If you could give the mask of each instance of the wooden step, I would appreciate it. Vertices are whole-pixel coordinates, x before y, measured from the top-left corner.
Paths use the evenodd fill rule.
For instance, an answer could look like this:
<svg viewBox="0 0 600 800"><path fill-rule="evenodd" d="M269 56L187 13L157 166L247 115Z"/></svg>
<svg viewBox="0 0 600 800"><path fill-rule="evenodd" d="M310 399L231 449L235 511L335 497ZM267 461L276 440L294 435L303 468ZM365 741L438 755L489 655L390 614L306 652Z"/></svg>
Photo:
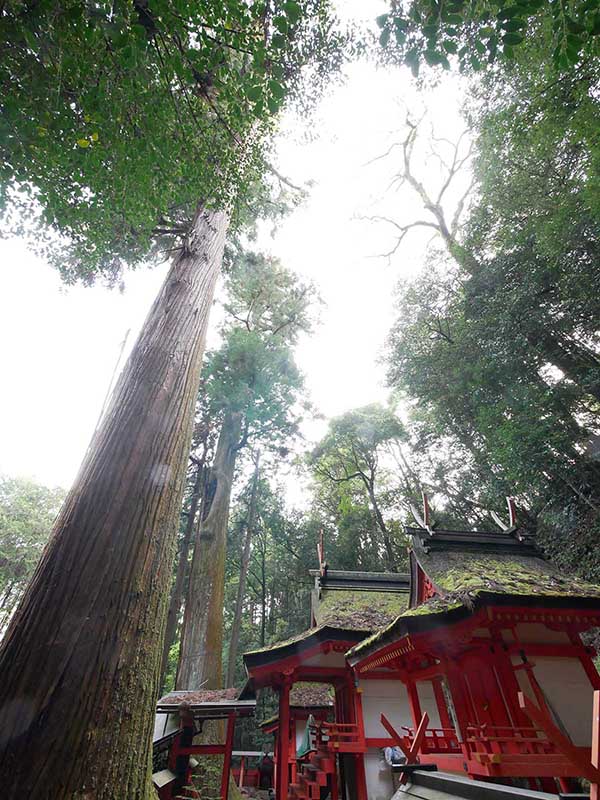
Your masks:
<svg viewBox="0 0 600 800"><path fill-rule="evenodd" d="M301 775L309 780L315 781L321 786L325 786L327 783L328 774L314 765L305 764L303 765Z"/></svg>
<svg viewBox="0 0 600 800"><path fill-rule="evenodd" d="M315 781L308 780L301 776L300 783L302 793L311 800L319 800L320 796L320 785Z"/></svg>

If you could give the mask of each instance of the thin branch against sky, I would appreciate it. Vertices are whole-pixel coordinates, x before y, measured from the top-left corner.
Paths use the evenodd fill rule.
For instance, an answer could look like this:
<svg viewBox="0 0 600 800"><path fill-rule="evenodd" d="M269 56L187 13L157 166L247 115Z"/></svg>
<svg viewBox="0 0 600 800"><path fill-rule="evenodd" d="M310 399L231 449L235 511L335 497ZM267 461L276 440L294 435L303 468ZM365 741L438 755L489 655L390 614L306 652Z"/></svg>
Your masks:
<svg viewBox="0 0 600 800"><path fill-rule="evenodd" d="M326 428L325 418L388 397L378 356L393 318L393 288L399 279L416 273L422 266L430 232L410 236L388 265L371 257L382 251L385 240L379 225L358 221L355 217L378 202L381 213L398 219L398 194L382 197L390 176L390 164L365 164L385 148L391 134L402 126L402 106L421 103L407 70L384 71L366 63L352 66L346 85L336 88L318 111L319 135L306 143L293 136L282 136L278 143L278 170L299 186L314 181L308 199L273 233L266 225L257 244L279 258L288 267L314 279L326 304L321 313L322 323L313 336L302 338L297 353L313 403L323 416L306 419L302 432L308 441L318 438ZM128 348L133 342L167 267L150 270L141 268L127 275L124 294L101 287L64 289L50 267L26 251L22 242L0 242L0 261L9 267L0 272L0 336L3 343L3 385L7 388L0 398L0 470L12 474L28 474L47 484L70 485L91 436L125 332L131 327ZM427 94L431 116L444 124L439 133L452 141L460 131L460 86L450 75L439 88ZM403 104L393 101L402 96Z"/></svg>

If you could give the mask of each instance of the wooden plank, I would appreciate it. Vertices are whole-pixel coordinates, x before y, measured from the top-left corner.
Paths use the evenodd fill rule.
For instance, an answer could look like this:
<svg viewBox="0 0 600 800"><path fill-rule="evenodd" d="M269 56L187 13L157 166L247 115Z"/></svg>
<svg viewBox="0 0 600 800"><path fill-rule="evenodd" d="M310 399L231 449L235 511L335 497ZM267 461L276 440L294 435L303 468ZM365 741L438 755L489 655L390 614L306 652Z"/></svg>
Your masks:
<svg viewBox="0 0 600 800"><path fill-rule="evenodd" d="M554 745L580 771L581 776L593 783L600 783L600 771L584 758L577 747L560 731L545 712L536 707L532 701L519 691L519 704L522 710L543 730Z"/></svg>
<svg viewBox="0 0 600 800"><path fill-rule="evenodd" d="M393 741L402 751L407 759L407 761L410 757L410 749L405 745L404 740L387 719L382 712L380 719L382 725L390 735Z"/></svg>
<svg viewBox="0 0 600 800"><path fill-rule="evenodd" d="M597 771L600 764L600 690L595 690L593 694L592 740L591 755L591 764ZM590 789L590 800L599 800L599 780L591 782Z"/></svg>

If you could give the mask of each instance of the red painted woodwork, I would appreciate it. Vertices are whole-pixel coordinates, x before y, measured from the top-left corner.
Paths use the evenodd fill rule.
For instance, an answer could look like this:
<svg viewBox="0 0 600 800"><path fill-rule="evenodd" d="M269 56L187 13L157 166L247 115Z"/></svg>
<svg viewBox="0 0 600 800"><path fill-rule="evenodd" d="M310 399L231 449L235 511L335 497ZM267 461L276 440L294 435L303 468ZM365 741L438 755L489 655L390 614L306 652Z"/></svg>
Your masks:
<svg viewBox="0 0 600 800"><path fill-rule="evenodd" d="M235 713L230 713L227 721L226 736L223 763L222 767L221 788L221 800L227 800L228 796L232 751L235 726Z"/></svg>
<svg viewBox="0 0 600 800"><path fill-rule="evenodd" d="M591 762L592 765L597 771L600 767L600 691L595 689L593 699L592 733ZM599 800L599 783L597 780L591 783L590 790L590 800Z"/></svg>
<svg viewBox="0 0 600 800"><path fill-rule="evenodd" d="M280 687L279 694L278 737L278 752L276 788L276 800L288 800L289 773L290 747L290 716L289 701L291 681L285 680Z"/></svg>

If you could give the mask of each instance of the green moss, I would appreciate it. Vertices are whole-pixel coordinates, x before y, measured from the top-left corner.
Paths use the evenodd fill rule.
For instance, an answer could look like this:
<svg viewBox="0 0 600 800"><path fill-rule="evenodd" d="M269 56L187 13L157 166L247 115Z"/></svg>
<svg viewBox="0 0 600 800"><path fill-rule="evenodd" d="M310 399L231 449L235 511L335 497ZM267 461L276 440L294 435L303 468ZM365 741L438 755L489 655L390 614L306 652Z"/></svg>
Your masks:
<svg viewBox="0 0 600 800"><path fill-rule="evenodd" d="M570 574L560 572L547 562L539 558L527 556L462 552L438 552L427 554L419 553L418 558L420 564L436 586L447 598L455 595L476 597L482 591L511 595L551 597L600 598L600 587L585 582Z"/></svg>
<svg viewBox="0 0 600 800"><path fill-rule="evenodd" d="M246 652L245 655L249 655L268 652L274 650L305 640L317 632L322 626L318 626L309 629L299 634L293 636L285 640L277 642L271 645Z"/></svg>
<svg viewBox="0 0 600 800"><path fill-rule="evenodd" d="M351 630L368 631L388 624L402 613L408 605L409 595L405 593L351 590L324 590L316 612L317 621L320 626L326 625Z"/></svg>

